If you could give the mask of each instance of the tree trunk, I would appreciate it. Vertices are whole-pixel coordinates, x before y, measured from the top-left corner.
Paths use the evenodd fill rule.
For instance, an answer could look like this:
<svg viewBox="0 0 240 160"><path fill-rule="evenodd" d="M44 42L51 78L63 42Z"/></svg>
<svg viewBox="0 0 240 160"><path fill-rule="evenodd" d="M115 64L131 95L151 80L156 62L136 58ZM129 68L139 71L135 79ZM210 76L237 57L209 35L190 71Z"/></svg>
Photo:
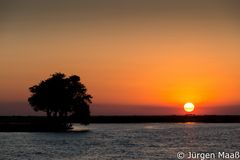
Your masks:
<svg viewBox="0 0 240 160"><path fill-rule="evenodd" d="M56 119L57 116L57 111L55 111L53 115Z"/></svg>
<svg viewBox="0 0 240 160"><path fill-rule="evenodd" d="M51 113L49 109L47 109L47 117L51 117Z"/></svg>

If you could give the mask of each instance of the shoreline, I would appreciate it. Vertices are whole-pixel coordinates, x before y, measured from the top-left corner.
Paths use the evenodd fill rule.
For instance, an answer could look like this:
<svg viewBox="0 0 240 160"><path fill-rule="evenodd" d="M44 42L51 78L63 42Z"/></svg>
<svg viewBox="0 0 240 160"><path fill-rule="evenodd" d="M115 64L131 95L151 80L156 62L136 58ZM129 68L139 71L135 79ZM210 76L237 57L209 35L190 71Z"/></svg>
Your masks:
<svg viewBox="0 0 240 160"><path fill-rule="evenodd" d="M240 123L240 115L177 115L155 116L138 116L92 116L90 122L90 123L94 124L107 123L111 124L118 123L160 123L204 123ZM71 132L71 128L67 128L63 126L56 123L49 123L47 117L43 116L0 116L0 132ZM73 123L78 123L80 122L69 119L68 122Z"/></svg>
<svg viewBox="0 0 240 160"><path fill-rule="evenodd" d="M203 123L240 123L240 115L165 115L155 116L157 115L149 116L140 116L136 115L138 116L95 116L91 117L91 123L186 123L190 122Z"/></svg>
<svg viewBox="0 0 240 160"><path fill-rule="evenodd" d="M90 123L152 123L157 122L155 123L167 122L171 123L182 122L195 122L216 123L240 123L240 115L100 115L98 116L91 116ZM33 123L38 124L47 123L49 122L47 117L45 116L0 116L0 126L1 124L12 123ZM67 122L74 123L79 123L78 121L74 120L69 117Z"/></svg>

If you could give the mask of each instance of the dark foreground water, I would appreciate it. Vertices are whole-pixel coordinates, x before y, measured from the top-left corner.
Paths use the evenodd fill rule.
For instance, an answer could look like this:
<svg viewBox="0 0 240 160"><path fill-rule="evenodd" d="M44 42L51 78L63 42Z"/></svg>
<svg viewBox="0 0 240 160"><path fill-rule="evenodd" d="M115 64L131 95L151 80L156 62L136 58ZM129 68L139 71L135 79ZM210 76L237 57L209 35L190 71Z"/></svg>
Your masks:
<svg viewBox="0 0 240 160"><path fill-rule="evenodd" d="M156 123L154 124L93 124L83 128L79 125L74 126L76 130L87 129L90 131L86 132L56 133L20 133L15 132L7 133L0 133L0 160L70 160L101 159L99 160L110 159L151 159L176 160L178 152L184 152L186 157L189 152L203 153L232 152L240 151L240 124L212 124L194 123L190 124L172 123ZM217 157L215 158L222 159Z"/></svg>

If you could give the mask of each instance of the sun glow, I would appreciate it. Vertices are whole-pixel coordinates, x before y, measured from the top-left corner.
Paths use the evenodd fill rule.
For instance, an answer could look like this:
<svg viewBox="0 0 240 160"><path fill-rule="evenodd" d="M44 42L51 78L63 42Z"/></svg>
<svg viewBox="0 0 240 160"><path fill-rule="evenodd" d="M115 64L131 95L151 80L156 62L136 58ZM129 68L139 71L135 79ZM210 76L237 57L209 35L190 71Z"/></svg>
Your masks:
<svg viewBox="0 0 240 160"><path fill-rule="evenodd" d="M195 107L193 103L189 103L189 102L184 105L184 110L187 112L192 112L193 111Z"/></svg>

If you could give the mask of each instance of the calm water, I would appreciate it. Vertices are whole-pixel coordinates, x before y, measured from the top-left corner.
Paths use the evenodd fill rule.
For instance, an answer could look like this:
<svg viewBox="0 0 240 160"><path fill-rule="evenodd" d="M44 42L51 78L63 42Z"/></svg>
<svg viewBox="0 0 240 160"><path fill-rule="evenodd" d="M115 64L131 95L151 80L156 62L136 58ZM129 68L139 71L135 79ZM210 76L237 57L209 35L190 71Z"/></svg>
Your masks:
<svg viewBox="0 0 240 160"><path fill-rule="evenodd" d="M90 129L86 132L56 133L0 133L0 160L30 160L34 159L39 160L63 160L96 159L152 159L175 160L177 152L181 151L186 152L190 151L195 152L217 152L221 151L230 152L240 151L240 124L207 124L195 123L191 124L171 123L158 123L156 124L93 124L84 129ZM77 124L75 130L82 129L82 127Z"/></svg>

